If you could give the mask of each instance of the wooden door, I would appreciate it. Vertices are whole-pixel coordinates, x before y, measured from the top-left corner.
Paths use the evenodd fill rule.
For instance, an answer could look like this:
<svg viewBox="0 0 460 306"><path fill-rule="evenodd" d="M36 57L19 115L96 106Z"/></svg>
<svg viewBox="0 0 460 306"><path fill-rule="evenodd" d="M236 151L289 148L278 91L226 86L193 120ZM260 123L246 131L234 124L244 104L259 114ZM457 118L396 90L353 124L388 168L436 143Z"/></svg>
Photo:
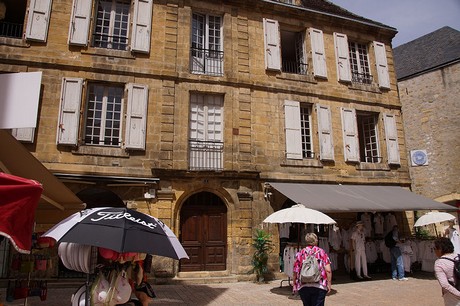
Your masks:
<svg viewBox="0 0 460 306"><path fill-rule="evenodd" d="M218 271L226 269L226 242L227 236L226 232L227 224L226 207L222 200L215 195L207 192L203 192L190 197L184 204L180 214L181 226L180 240L190 259L182 259L180 262L180 271Z"/></svg>

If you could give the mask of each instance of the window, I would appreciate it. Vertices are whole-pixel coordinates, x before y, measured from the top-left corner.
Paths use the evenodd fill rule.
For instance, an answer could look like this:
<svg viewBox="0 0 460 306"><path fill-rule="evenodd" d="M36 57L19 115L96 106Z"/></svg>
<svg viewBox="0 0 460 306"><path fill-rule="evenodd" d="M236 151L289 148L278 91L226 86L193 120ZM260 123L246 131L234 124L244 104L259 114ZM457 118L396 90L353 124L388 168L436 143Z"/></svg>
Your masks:
<svg viewBox="0 0 460 306"><path fill-rule="evenodd" d="M76 146L81 145L98 146L145 150L146 123L148 92L147 86L140 84L119 84L92 82L88 80L86 95L83 95L83 79L75 78L64 78L62 83L60 113L58 123L57 144L62 145ZM83 102L84 108L83 128L80 136L80 109Z"/></svg>
<svg viewBox="0 0 460 306"><path fill-rule="evenodd" d="M90 29L91 19L94 19L90 42L92 47L116 50L129 50L139 52L148 53L150 49L151 24L153 4L153 0L135 0L131 2L130 0L96 0L93 13L93 0L73 0L73 4L69 35L69 44L83 46L87 46Z"/></svg>
<svg viewBox="0 0 460 306"><path fill-rule="evenodd" d="M189 170L223 170L223 96L219 95L208 95L195 93L191 94L190 111L190 122L189 155Z"/></svg>
<svg viewBox="0 0 460 306"><path fill-rule="evenodd" d="M218 16L205 15L194 13L192 16L191 51L191 72L218 76L223 75L222 27L222 17Z"/></svg>
<svg viewBox="0 0 460 306"><path fill-rule="evenodd" d="M301 74L307 74L307 66L305 53L304 46L304 32L297 32L281 31L281 43L282 65L282 72L288 73Z"/></svg>
<svg viewBox="0 0 460 306"><path fill-rule="evenodd" d="M374 114L358 113L357 115L358 135L360 152L360 161L368 163L377 163L381 162L381 159L379 147L378 131L377 127L378 119L378 114Z"/></svg>
<svg viewBox="0 0 460 306"><path fill-rule="evenodd" d="M352 81L357 83L370 84L372 83L372 77L370 73L367 47L366 45L354 42L349 42L349 55L352 78Z"/></svg>
<svg viewBox="0 0 460 306"><path fill-rule="evenodd" d="M298 101L292 101L286 100L284 102L285 122L286 144L286 158L291 159L308 159L314 157L312 138L311 119L311 105L297 102Z"/></svg>
<svg viewBox="0 0 460 306"><path fill-rule="evenodd" d="M92 46L95 47L120 50L127 50L128 46L128 30L129 22L130 0L98 0L95 21L95 26L92 39Z"/></svg>
<svg viewBox="0 0 460 306"><path fill-rule="evenodd" d="M302 154L303 158L313 158L314 156L312 145L312 139L311 122L311 107L309 107L305 105L301 105L300 110L301 135L302 149Z"/></svg>
<svg viewBox="0 0 460 306"><path fill-rule="evenodd" d="M29 7L27 7L27 1L23 0L2 0L0 3L0 37L15 38L21 39L24 33L25 39L46 42L48 30L48 25L50 17L51 7L51 0L29 0ZM25 14L28 9L28 16L26 29L24 30Z"/></svg>

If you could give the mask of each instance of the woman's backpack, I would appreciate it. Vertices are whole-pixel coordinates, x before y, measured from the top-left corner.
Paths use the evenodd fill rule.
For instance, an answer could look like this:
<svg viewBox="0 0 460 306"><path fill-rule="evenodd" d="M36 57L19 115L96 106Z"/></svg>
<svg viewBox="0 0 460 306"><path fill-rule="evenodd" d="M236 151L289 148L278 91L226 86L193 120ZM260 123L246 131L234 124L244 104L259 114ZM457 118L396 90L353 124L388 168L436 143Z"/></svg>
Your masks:
<svg viewBox="0 0 460 306"><path fill-rule="evenodd" d="M460 254L459 254L453 259L445 257L439 257L442 259L446 259L453 262L453 273L455 282L453 283L449 282L450 284L460 291Z"/></svg>
<svg viewBox="0 0 460 306"><path fill-rule="evenodd" d="M302 265L300 273L300 277L301 283L315 283L320 281L321 277L321 273L318 261L315 256L316 253L310 253L309 255L308 253L305 259L302 263Z"/></svg>

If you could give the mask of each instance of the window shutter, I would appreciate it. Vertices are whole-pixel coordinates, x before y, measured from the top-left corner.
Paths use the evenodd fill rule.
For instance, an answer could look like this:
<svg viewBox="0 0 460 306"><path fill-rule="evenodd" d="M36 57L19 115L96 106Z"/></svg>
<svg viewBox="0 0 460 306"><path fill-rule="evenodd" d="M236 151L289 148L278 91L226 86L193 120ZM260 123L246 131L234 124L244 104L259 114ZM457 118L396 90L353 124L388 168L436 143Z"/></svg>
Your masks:
<svg viewBox="0 0 460 306"><path fill-rule="evenodd" d="M92 7L92 0L73 0L73 4L70 24L69 29L69 44L87 46L88 42L88 37L90 24L90 20Z"/></svg>
<svg viewBox="0 0 460 306"><path fill-rule="evenodd" d="M345 161L359 162L359 149L358 134L356 113L355 109L342 108L342 121L343 133L344 151L344 155Z"/></svg>
<svg viewBox="0 0 460 306"><path fill-rule="evenodd" d="M152 10L153 4L152 0L135 0L134 4L134 8L133 25L132 31L131 50L134 51L146 53L149 53L150 49L151 26L152 18Z"/></svg>
<svg viewBox="0 0 460 306"><path fill-rule="evenodd" d="M385 44L378 42L375 41L373 42L376 61L376 65L379 84L380 87L389 89L390 87L390 82L388 69L386 53Z"/></svg>
<svg viewBox="0 0 460 306"><path fill-rule="evenodd" d="M126 120L125 147L129 149L145 150L146 134L146 121L147 113L148 93L148 89L146 85L143 85L130 83L127 84L128 100Z"/></svg>
<svg viewBox="0 0 460 306"><path fill-rule="evenodd" d="M334 38L336 55L337 65L338 80L340 81L351 82L351 71L349 58L349 54L347 36L344 34L334 33Z"/></svg>
<svg viewBox="0 0 460 306"><path fill-rule="evenodd" d="M34 138L35 128L14 128L16 129L12 129L12 135L18 140L22 142L32 143L34 142Z"/></svg>
<svg viewBox="0 0 460 306"><path fill-rule="evenodd" d="M300 111L300 103L296 101L290 101L286 100L284 103L285 119L285 125L286 147L286 158L291 159L302 159L302 151L301 134Z"/></svg>
<svg viewBox="0 0 460 306"><path fill-rule="evenodd" d="M46 42L48 30L52 0L30 0L27 25L26 31L25 35L26 39L39 41Z"/></svg>
<svg viewBox="0 0 460 306"><path fill-rule="evenodd" d="M320 160L334 160L334 156L333 141L332 133L331 114L330 107L328 106L317 105L318 132L320 145Z"/></svg>
<svg viewBox="0 0 460 306"><path fill-rule="evenodd" d="M80 109L82 94L83 79L79 78L63 78L61 92L60 110L57 131L57 144L64 145L72 145L76 147L78 139L78 132L80 116Z"/></svg>
<svg viewBox="0 0 460 306"><path fill-rule="evenodd" d="M323 32L320 30L312 28L309 28L309 32L311 39L312 56L314 76L320 77L327 78L327 69L325 53L323 36Z"/></svg>
<svg viewBox="0 0 460 306"><path fill-rule="evenodd" d="M281 64L280 41L279 26L278 21L264 18L263 21L264 28L265 56L266 69L275 70L281 71Z"/></svg>
<svg viewBox="0 0 460 306"><path fill-rule="evenodd" d="M395 116L391 114L384 114L384 121L386 140L388 159L388 164L400 164L400 157L398 141L397 130Z"/></svg>

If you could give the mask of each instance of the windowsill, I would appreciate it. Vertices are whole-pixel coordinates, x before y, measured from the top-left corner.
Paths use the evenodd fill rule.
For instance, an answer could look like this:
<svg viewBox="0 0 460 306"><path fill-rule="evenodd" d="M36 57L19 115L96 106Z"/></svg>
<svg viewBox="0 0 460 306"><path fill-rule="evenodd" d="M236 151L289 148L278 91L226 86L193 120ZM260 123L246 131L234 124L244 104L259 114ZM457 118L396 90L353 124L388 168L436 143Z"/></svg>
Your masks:
<svg viewBox="0 0 460 306"><path fill-rule="evenodd" d="M388 171L390 170L389 165L381 163L360 163L356 164L356 170L370 171L374 171L378 170L383 171Z"/></svg>
<svg viewBox="0 0 460 306"><path fill-rule="evenodd" d="M0 38L0 45L14 46L17 47L23 47L27 48L31 45L21 38L20 38L1 37Z"/></svg>
<svg viewBox="0 0 460 306"><path fill-rule="evenodd" d="M319 160L315 159L304 159L300 160L290 159L285 159L280 165L283 167L303 167L318 168L322 168L323 166L321 162Z"/></svg>
<svg viewBox="0 0 460 306"><path fill-rule="evenodd" d="M317 81L314 77L307 74L304 75L291 73L280 73L282 74L278 74L275 76L279 79L286 80L290 80L300 82L306 82L315 84L318 82Z"/></svg>
<svg viewBox="0 0 460 306"><path fill-rule="evenodd" d="M368 84L358 83L352 82L352 83L348 85L348 88L353 90L357 90L376 93L381 93L380 88L375 84Z"/></svg>
<svg viewBox="0 0 460 306"><path fill-rule="evenodd" d="M120 157L129 157L129 153L125 150L121 148L110 147L96 146L88 146L82 145L72 150L72 153L78 155L90 155L99 156Z"/></svg>
<svg viewBox="0 0 460 306"><path fill-rule="evenodd" d="M94 55L101 56L105 56L111 58L118 58L135 59L135 58L130 51L116 50L100 48L88 47L88 49L82 49L81 53L84 54Z"/></svg>

